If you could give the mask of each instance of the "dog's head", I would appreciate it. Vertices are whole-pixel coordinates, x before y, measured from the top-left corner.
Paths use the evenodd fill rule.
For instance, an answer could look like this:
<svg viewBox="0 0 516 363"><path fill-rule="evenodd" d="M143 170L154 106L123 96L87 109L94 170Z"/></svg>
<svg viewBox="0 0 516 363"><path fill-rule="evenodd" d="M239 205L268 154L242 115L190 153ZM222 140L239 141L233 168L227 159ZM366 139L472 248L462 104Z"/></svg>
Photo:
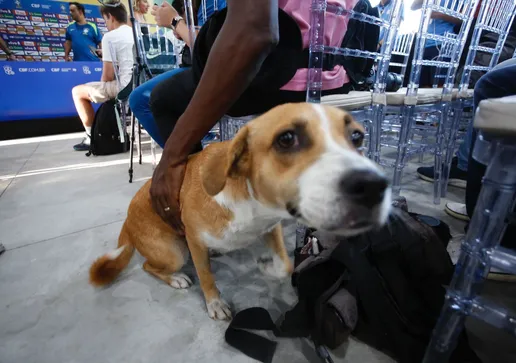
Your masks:
<svg viewBox="0 0 516 363"><path fill-rule="evenodd" d="M278 212L280 218L293 217L308 226L342 235L354 235L384 223L389 212L391 194L386 178L377 165L362 155L359 149L362 145L365 131L348 113L333 107L305 103L282 105L257 118L241 129L231 143L226 160L219 160L218 166L205 173L204 189L213 196L222 191L228 179L246 178L250 195L263 204Z"/></svg>

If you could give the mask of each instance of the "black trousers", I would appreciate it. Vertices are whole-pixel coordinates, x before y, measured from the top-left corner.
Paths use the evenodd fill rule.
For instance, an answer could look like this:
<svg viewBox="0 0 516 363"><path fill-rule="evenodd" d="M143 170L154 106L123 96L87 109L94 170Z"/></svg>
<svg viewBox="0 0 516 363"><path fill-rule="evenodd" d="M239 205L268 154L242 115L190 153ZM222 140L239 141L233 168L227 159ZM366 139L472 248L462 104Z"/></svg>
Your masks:
<svg viewBox="0 0 516 363"><path fill-rule="evenodd" d="M516 94L516 62L512 63L509 60L509 65L503 66L487 73L479 79L475 86L474 95L474 109L476 109L481 100L492 98L499 98ZM482 185L482 180L486 170L486 166L476 161L472 156L477 134L475 128L473 131L472 144L470 148L470 155L468 163L467 185L466 192L466 200L467 214L471 217L476 206ZM516 249L516 226L512 225L508 225L504 236L500 244L505 247Z"/></svg>
<svg viewBox="0 0 516 363"><path fill-rule="evenodd" d="M419 84L420 88L429 88L433 86L434 77L436 73L436 67L422 66L421 69L420 83ZM412 69L412 63L414 56L414 51L415 43L414 41L409 57L405 74L404 83L404 87L407 87L409 82ZM423 59L428 60L434 60L439 54L439 49L435 46L431 46L424 49ZM446 74L447 69L441 69L439 75ZM444 81L440 81L440 85L442 85Z"/></svg>
<svg viewBox="0 0 516 363"><path fill-rule="evenodd" d="M185 110L193 96L196 88L196 83L191 68L171 77L158 84L152 91L150 101L150 107L162 139L167 140L174 128L178 119ZM227 113L232 116L237 117L263 113L278 105L288 103L304 102L306 98L306 92L285 91L279 90L257 91L251 92L248 90L237 100ZM323 95L345 93L349 92L350 86L347 84L340 88L323 92ZM201 146L199 143L191 152L196 152L201 150Z"/></svg>

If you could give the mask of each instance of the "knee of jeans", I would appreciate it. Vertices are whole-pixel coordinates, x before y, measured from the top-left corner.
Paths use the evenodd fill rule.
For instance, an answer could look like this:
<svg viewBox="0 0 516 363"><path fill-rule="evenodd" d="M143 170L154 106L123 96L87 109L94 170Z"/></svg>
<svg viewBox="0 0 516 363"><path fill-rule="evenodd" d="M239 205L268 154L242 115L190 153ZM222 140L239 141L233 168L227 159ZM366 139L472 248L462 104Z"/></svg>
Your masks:
<svg viewBox="0 0 516 363"><path fill-rule="evenodd" d="M149 97L146 97L145 94L144 90L140 87L137 88L131 92L129 99L129 105L132 110L136 110L140 109L146 105L147 105L148 108L148 101Z"/></svg>

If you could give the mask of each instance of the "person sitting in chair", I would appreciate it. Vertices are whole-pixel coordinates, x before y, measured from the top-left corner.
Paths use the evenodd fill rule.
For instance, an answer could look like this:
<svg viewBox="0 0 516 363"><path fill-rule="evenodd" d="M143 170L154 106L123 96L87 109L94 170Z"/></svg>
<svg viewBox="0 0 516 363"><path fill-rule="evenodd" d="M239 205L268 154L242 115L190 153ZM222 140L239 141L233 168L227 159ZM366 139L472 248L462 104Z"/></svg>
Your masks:
<svg viewBox="0 0 516 363"><path fill-rule="evenodd" d="M101 80L97 82L91 82L81 85L75 86L72 90L72 95L75 106L79 116L85 128L86 134L82 142L74 146L74 150L79 151L85 151L89 150L91 130L95 114L92 103L102 103L115 98L120 90L127 86L131 80L133 63L133 52L134 40L132 30L127 24L128 16L124 5L119 2L105 3L100 10L106 24L108 31L102 39L103 66ZM119 80L117 83L113 61L117 62Z"/></svg>

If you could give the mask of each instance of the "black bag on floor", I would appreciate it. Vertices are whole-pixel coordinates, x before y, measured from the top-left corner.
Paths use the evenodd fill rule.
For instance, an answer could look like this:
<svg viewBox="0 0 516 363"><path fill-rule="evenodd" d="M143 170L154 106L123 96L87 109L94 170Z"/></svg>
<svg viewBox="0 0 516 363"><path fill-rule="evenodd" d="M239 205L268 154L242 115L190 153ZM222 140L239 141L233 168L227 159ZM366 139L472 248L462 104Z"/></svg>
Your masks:
<svg viewBox="0 0 516 363"><path fill-rule="evenodd" d="M90 149L86 156L95 155L108 155L127 152L129 149L129 138L124 125L122 124L122 130L119 129L115 107L118 107L115 100L109 100L101 105L99 109L97 110L92 127Z"/></svg>
<svg viewBox="0 0 516 363"><path fill-rule="evenodd" d="M314 343L318 354L324 362L331 362L324 347L336 348L346 341L350 334L392 357L401 363L412 363L421 362L444 301L445 285L449 283L454 269L445 247L449 239L449 234L441 233L446 241L441 240L434 231L433 227L395 207L387 223L383 228L349 238L339 238L333 250L324 250L320 255L307 258L296 268L291 281L297 289L299 302L274 324L267 311L261 308L248 309L238 313L226 333L226 342L250 356L263 362L270 362L274 353L276 343L242 329L272 330L277 337L310 337ZM450 361L458 363L481 363L468 344L466 335L463 331ZM325 238L314 233L307 237Z"/></svg>

